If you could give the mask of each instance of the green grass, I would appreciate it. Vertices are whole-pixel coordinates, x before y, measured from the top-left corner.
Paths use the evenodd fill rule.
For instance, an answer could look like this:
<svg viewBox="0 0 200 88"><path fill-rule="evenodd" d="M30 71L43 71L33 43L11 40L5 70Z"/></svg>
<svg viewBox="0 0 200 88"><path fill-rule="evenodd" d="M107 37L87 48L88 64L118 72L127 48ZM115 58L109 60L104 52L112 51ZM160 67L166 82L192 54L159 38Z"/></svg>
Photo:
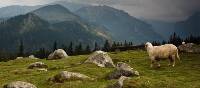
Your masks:
<svg viewBox="0 0 200 88"><path fill-rule="evenodd" d="M114 70L114 68L100 68L93 64L79 64L85 61L87 59L88 55L81 55L79 56L72 56L69 58L57 60L53 61L54 60L47 60L41 59L37 60L27 59L14 60L6 62L0 62L0 83L1 87L5 84L15 81L24 81L29 82L35 85L39 88L104 88L108 85L113 83L117 80L109 80L105 79L108 74ZM142 88L200 88L200 54L180 54L182 62L183 63L177 63L175 67L167 67L168 61L161 61L161 68L150 68L150 61L146 52L144 51L127 51L125 52L113 53L109 53L110 55L113 59L114 63L119 62L124 62L129 64L140 72L140 76L138 77L133 77L125 83L125 87L129 87L129 88L133 87ZM48 82L47 80L51 77L61 71L67 71L78 72L89 76L95 79L96 80L70 81L63 83L56 83ZM27 69L27 66L32 63L37 61L41 61L48 65L49 67L47 72L38 71L34 70Z"/></svg>

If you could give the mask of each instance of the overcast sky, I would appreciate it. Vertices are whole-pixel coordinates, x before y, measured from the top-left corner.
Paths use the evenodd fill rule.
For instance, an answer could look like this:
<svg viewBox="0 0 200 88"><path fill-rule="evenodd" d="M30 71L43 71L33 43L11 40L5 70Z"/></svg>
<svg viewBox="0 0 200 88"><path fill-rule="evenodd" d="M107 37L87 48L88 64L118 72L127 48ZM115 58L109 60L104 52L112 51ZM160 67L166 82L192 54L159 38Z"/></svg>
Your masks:
<svg viewBox="0 0 200 88"><path fill-rule="evenodd" d="M130 14L131 15L140 18L157 20L170 21L174 21L183 20L185 19L194 12L196 11L200 11L200 0L61 0L64 1L68 1L78 3L83 3L99 5L97 4L106 5L107 5L120 9L124 10ZM0 0L0 7L3 7L11 5L39 5L44 4L51 3L55 1L61 1L59 0Z"/></svg>

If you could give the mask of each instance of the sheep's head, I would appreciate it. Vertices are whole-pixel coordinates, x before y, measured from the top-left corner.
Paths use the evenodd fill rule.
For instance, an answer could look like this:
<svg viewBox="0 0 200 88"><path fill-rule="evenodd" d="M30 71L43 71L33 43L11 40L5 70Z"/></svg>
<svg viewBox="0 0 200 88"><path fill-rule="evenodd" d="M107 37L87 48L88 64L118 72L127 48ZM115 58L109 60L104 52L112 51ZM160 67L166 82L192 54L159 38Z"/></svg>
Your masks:
<svg viewBox="0 0 200 88"><path fill-rule="evenodd" d="M145 48L149 47L153 47L153 45L149 42L148 41L145 45Z"/></svg>

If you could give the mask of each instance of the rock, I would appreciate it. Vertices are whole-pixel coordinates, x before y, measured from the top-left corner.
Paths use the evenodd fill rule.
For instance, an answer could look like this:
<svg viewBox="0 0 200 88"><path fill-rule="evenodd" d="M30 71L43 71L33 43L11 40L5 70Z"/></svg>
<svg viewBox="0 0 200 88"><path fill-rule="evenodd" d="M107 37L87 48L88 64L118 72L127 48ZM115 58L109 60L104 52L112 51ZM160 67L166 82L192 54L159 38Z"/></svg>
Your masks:
<svg viewBox="0 0 200 88"><path fill-rule="evenodd" d="M128 79L128 77L122 76L121 76L115 84L111 85L110 85L106 88L123 88L124 81Z"/></svg>
<svg viewBox="0 0 200 88"><path fill-rule="evenodd" d="M200 47L197 45L193 43L186 43L188 44L183 43L182 45L178 46L178 48L180 52L193 53L200 53Z"/></svg>
<svg viewBox="0 0 200 88"><path fill-rule="evenodd" d="M122 76L130 77L131 76L139 76L139 72L130 67L128 64L122 62L118 62L117 65L116 69L108 76L108 79L117 79L121 77Z"/></svg>
<svg viewBox="0 0 200 88"><path fill-rule="evenodd" d="M54 82L63 83L64 81L77 80L89 79L91 78L87 76L79 73L70 72L66 71L63 71L59 73L52 78L49 79L49 80Z"/></svg>
<svg viewBox="0 0 200 88"><path fill-rule="evenodd" d="M93 53L89 56L89 58L84 62L87 63L93 63L99 66L100 67L115 67L115 65L114 65L112 60L110 56L105 52L101 51L97 51Z"/></svg>
<svg viewBox="0 0 200 88"><path fill-rule="evenodd" d="M36 70L41 71L46 71L44 72L48 71L46 68L40 68Z"/></svg>
<svg viewBox="0 0 200 88"><path fill-rule="evenodd" d="M23 59L23 57L18 57L15 59Z"/></svg>
<svg viewBox="0 0 200 88"><path fill-rule="evenodd" d="M12 82L6 85L4 85L4 88L38 88L36 86L30 83L19 81L15 81L17 82Z"/></svg>
<svg viewBox="0 0 200 88"><path fill-rule="evenodd" d="M67 58L68 56L64 50L62 49L58 49L56 50L48 56L48 60L52 60L57 59Z"/></svg>
<svg viewBox="0 0 200 88"><path fill-rule="evenodd" d="M41 68L39 69L43 68L47 68L49 67L42 62L36 62L31 64L28 66L28 69Z"/></svg>
<svg viewBox="0 0 200 88"><path fill-rule="evenodd" d="M34 59L39 59L34 56L34 55L31 55L27 58Z"/></svg>

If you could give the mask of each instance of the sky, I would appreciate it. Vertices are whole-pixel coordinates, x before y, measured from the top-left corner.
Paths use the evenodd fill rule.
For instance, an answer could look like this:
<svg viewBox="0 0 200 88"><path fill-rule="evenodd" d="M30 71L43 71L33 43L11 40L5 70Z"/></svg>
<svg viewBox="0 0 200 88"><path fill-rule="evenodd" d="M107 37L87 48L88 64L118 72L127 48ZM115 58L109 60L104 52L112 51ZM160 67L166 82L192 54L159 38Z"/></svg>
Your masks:
<svg viewBox="0 0 200 88"><path fill-rule="evenodd" d="M177 21L184 20L193 13L197 11L200 11L200 0L0 0L0 7L3 7L13 5L29 5L33 6L34 5L40 5L50 3L57 1L67 1L77 3L83 3L97 5L106 5L110 6L123 10L127 12L131 15L138 18L154 20L171 21Z"/></svg>

